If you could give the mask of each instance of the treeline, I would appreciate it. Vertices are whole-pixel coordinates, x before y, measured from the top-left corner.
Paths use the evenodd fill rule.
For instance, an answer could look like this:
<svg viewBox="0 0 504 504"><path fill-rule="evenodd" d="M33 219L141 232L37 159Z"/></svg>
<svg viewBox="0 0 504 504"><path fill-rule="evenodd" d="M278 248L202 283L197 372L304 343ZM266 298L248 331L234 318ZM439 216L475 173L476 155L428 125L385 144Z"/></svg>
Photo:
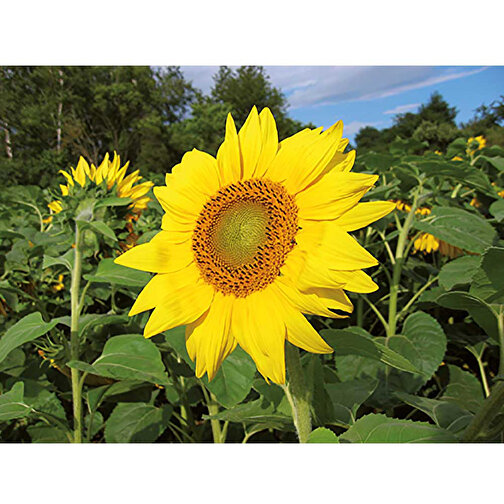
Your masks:
<svg viewBox="0 0 504 504"><path fill-rule="evenodd" d="M356 134L355 141L357 148L360 153L367 151L388 152L389 145L398 138L405 140L418 140L419 150L445 151L446 147L455 139L462 136L473 137L480 135L484 135L489 145L504 145L504 95L489 105L482 105L475 111L475 115L469 122L457 125L455 121L457 111L455 107L451 107L438 92L432 94L428 103L420 106L416 113L411 112L395 115L393 126L380 130L370 126L364 127Z"/></svg>
<svg viewBox="0 0 504 504"><path fill-rule="evenodd" d="M276 117L280 137L288 136L305 126L287 116L287 100L279 89L275 88L262 67L243 66L235 70L222 66L214 76L214 82L209 95L204 95L189 82L178 67L0 67L0 169L3 184L35 184L43 186L50 184L60 168L75 164L80 154L96 163L106 152L116 151L144 173L154 172L165 173L179 161L184 152L195 147L214 154L223 139L223 127L228 112L232 112L238 125L242 124L254 104L260 108L268 106Z"/></svg>

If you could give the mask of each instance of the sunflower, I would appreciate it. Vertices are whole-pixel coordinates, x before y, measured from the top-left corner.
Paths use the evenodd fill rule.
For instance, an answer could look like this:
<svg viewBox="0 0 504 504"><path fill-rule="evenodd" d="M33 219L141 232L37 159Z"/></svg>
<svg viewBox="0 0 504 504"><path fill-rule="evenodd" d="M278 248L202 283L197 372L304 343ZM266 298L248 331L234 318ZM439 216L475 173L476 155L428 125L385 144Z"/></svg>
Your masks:
<svg viewBox="0 0 504 504"><path fill-rule="evenodd" d="M483 135L479 135L481 136L471 137L467 140L467 144L466 153L470 156L474 154L477 150L480 150L486 147L486 140Z"/></svg>
<svg viewBox="0 0 504 504"><path fill-rule="evenodd" d="M422 252L425 254L438 251L442 255L450 257L452 259L464 254L463 250L444 241L437 238L433 235L429 233L421 233L415 240L413 244L415 254L418 251Z"/></svg>
<svg viewBox="0 0 504 504"><path fill-rule="evenodd" d="M357 203L375 183L379 176L351 172L356 152L342 153L349 142L342 138L343 125L340 121L325 131L306 129L279 143L275 121L269 109L265 108L259 115L255 106L238 134L231 115L227 117L225 139L215 158L196 149L187 153L166 177L166 186L154 187L154 193L165 211L160 232L148 243L135 246L115 259L115 263L156 274L138 296L131 310L130 316L154 308L143 333L147 338L180 325L186 325L186 345L190 358L196 361L196 376L201 377L206 373L211 381L222 362L238 344L253 358L259 371L267 379L282 385L285 381L285 340L309 352L328 353L333 351L302 314L342 318L354 308L343 290L364 293L375 291L378 286L360 269L374 266L378 263L348 232L361 228L389 213L396 206L389 202Z"/></svg>
<svg viewBox="0 0 504 504"><path fill-rule="evenodd" d="M66 178L66 184L60 184L60 188L61 192L64 197L69 195L77 184L82 187L86 186L88 180L98 186L103 184L109 192L116 185L116 195L121 198L129 198L133 201L129 207L133 213L140 213L147 208L147 204L152 200L146 195L154 184L149 181L141 183L135 186L134 184L142 179L138 170L126 176L126 174L129 164L129 160L121 168L120 156L114 151L114 159L110 161L108 152L105 156L101 164L97 167L93 164L89 165L87 161L81 156L76 168L70 167L70 173L63 170L58 171Z"/></svg>

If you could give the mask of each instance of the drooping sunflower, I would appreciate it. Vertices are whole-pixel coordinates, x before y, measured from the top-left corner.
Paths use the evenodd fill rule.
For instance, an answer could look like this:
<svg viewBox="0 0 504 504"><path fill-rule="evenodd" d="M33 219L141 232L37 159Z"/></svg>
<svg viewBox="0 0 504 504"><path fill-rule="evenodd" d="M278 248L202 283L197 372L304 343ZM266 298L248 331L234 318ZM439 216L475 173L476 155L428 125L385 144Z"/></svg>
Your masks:
<svg viewBox="0 0 504 504"><path fill-rule="evenodd" d="M419 251L425 253L423 254L439 251L440 254L451 258L455 258L465 254L463 250L440 239L429 233L421 233L415 240L413 245L414 247L414 252Z"/></svg>
<svg viewBox="0 0 504 504"><path fill-rule="evenodd" d="M343 125L340 121L328 129L306 129L279 143L275 121L269 109L265 108L259 115L255 106L238 134L231 114L227 118L225 139L215 158L197 150L189 151L166 177L166 186L154 187L154 193L165 211L160 232L148 243L136 246L115 259L116 263L156 274L138 296L129 315L154 309L143 332L146 338L180 325L186 325L186 346L191 359L196 359L196 376L213 378L223 360L238 344L251 355L260 373L266 378L280 384L285 382L285 340L307 351L318 353L331 353L331 349L302 314L313 314L329 317L347 316L330 310L350 313L354 308L343 290L368 294L378 287L362 269L375 266L378 262L348 233L365 226L389 213L396 205L385 201L358 203L361 198L375 183L379 176L351 172L356 152L343 153L348 141L342 138Z"/></svg>
<svg viewBox="0 0 504 504"><path fill-rule="evenodd" d="M142 178L137 170L128 175L126 173L129 166L129 160L121 167L120 156L114 151L114 157L111 162L107 152L101 164L97 167L93 164L90 165L81 155L76 168L70 167L70 173L63 170L58 171L66 178L67 184L60 184L60 189L63 197L68 196L77 184L81 187L85 187L88 182L88 180L98 186L102 184L106 185L107 190L111 191L115 185L117 197L126 198L131 198L132 202L128 208L133 212L138 214L145 210L151 199L146 195L154 184L148 181L135 185Z"/></svg>

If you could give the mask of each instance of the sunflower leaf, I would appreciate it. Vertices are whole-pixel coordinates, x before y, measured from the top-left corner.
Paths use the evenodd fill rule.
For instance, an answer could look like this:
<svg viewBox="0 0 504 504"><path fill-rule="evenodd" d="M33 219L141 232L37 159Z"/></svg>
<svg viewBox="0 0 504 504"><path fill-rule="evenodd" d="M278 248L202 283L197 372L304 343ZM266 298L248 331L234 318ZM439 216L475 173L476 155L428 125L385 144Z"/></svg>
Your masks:
<svg viewBox="0 0 504 504"><path fill-rule="evenodd" d="M307 443L338 443L339 441L337 436L330 429L319 427L311 432L308 438Z"/></svg>
<svg viewBox="0 0 504 504"><path fill-rule="evenodd" d="M28 415L32 410L30 406L24 403L23 397L24 393L24 386L23 382L17 382L12 387L10 391L0 395L0 422L24 417Z"/></svg>
<svg viewBox="0 0 504 504"><path fill-rule="evenodd" d="M409 420L404 420L388 417L382 414L369 414L361 418L344 433L338 438L342 441L354 443L414 443L437 442L455 442L458 440L453 433L434 425L424 422L416 422Z"/></svg>
<svg viewBox="0 0 504 504"><path fill-rule="evenodd" d="M144 287L150 279L151 277L148 273L125 267L114 263L114 259L110 258L106 258L101 260L94 274L88 274L84 275L84 278L89 281L97 283L108 283L116 285L120 285L134 287Z"/></svg>
<svg viewBox="0 0 504 504"><path fill-rule="evenodd" d="M357 355L375 360L380 361L390 366L401 370L420 374L421 372L410 360L388 347L376 341L370 336L347 329L343 330L331 329L325 329L320 332L322 336L334 350L337 356L344 355Z"/></svg>
<svg viewBox="0 0 504 504"><path fill-rule="evenodd" d="M159 408L150 404L142 403L119 403L113 411L107 421L105 429L105 438L108 443L120 443L135 442L152 443L164 432L168 425L173 409L170 405L164 405Z"/></svg>
<svg viewBox="0 0 504 504"><path fill-rule="evenodd" d="M57 325L58 321L54 320L46 323L39 312L35 312L24 317L15 324L11 326L0 340L0 362L2 362L12 350L26 343L34 340L47 333Z"/></svg>
<svg viewBox="0 0 504 504"><path fill-rule="evenodd" d="M144 381L156 384L170 384L159 350L153 342L140 335L130 334L111 337L106 343L101 356L96 359L92 365L79 361L70 361L67 365L72 368L105 377L120 380L129 380Z"/></svg>
<svg viewBox="0 0 504 504"><path fill-rule="evenodd" d="M492 245L497 236L495 230L490 223L480 216L460 208L446 207L434 207L430 215L425 219L414 222L415 229L431 234L438 238L452 245L467 251L477 253L483 253L486 248Z"/></svg>

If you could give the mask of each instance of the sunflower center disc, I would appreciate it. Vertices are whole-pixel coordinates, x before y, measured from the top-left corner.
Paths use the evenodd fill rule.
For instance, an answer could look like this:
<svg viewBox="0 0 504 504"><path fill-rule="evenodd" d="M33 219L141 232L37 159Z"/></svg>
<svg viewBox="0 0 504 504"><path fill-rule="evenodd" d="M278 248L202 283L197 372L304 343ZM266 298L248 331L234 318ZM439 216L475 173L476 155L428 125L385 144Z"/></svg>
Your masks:
<svg viewBox="0 0 504 504"><path fill-rule="evenodd" d="M232 184L223 188L205 204L198 218L192 239L192 244L195 260L205 281L225 294L233 294L238 297L244 297L269 285L278 276L288 254L296 244L295 238L298 228L298 210L293 197L289 195L281 184L265 179L250 179Z"/></svg>
<svg viewBox="0 0 504 504"><path fill-rule="evenodd" d="M253 260L259 246L265 242L266 238L266 230L269 218L266 208L263 204L247 201L242 201L231 205L228 209L224 210L217 220L214 231L212 235L214 248L216 252L222 259L227 264L233 267L238 267L250 262Z"/></svg>

